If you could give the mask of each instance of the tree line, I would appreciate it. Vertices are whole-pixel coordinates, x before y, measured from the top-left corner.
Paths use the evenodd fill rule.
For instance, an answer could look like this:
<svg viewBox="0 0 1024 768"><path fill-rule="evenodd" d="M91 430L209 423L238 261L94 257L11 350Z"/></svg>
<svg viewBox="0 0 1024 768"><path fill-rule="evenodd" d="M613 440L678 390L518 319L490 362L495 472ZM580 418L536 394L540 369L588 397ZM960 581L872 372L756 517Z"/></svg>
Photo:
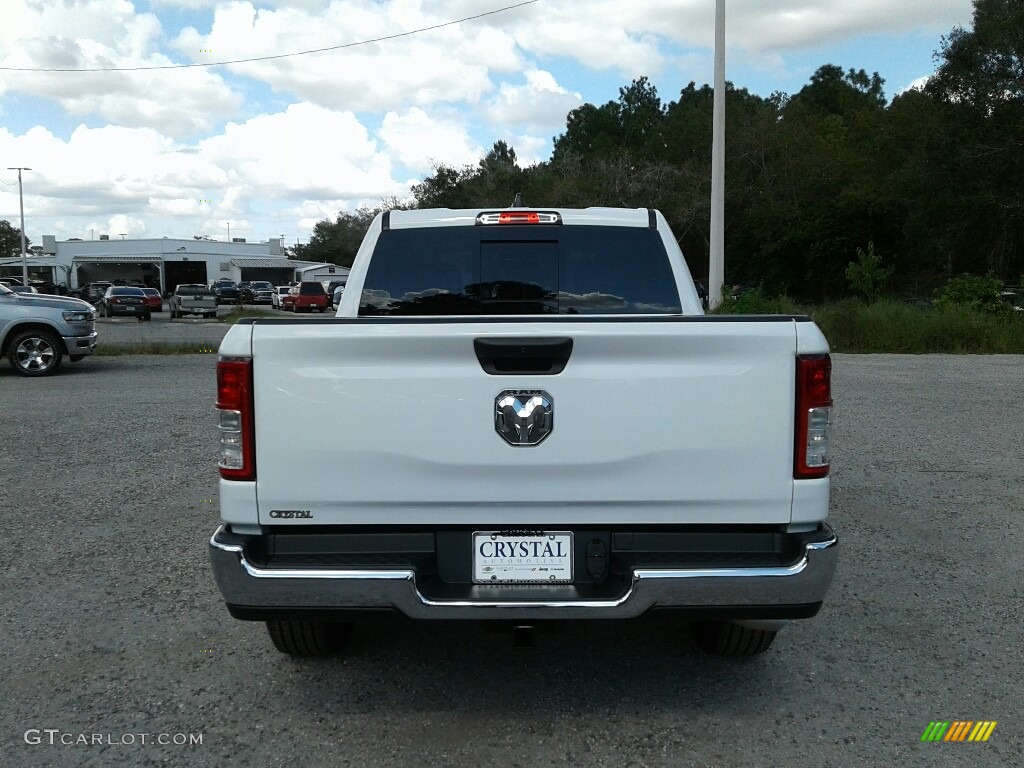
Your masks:
<svg viewBox="0 0 1024 768"><path fill-rule="evenodd" d="M730 83L726 85L726 284L762 285L765 291L818 302L850 294L850 264L869 252L886 284L872 289L907 296L925 296L957 274L987 275L1015 284L1024 276L1024 23L1023 0L976 0L971 29L955 28L938 44L936 72L924 86L887 99L881 76L830 64L820 67L797 94L760 97ZM412 207L468 208L507 205L519 191L531 207L601 205L658 208L666 215L696 277L708 274L713 88L690 83L666 104L646 76L620 88L618 98L601 106L586 104L572 111L548 161L522 168L511 145L499 140L477 166L440 166L413 189ZM349 264L376 210L364 209L318 223L309 245L299 247L296 257ZM402 207L393 199L380 207Z"/></svg>

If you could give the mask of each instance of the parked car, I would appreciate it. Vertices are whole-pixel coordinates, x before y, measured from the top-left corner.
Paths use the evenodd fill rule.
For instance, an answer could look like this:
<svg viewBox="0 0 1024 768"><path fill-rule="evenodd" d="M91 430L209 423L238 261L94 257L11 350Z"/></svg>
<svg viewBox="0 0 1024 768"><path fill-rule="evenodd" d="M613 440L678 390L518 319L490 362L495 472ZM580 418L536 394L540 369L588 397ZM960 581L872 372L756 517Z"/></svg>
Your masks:
<svg viewBox="0 0 1024 768"><path fill-rule="evenodd" d="M142 321L149 321L151 317L151 310L146 295L141 288L126 286L110 286L96 307L102 317L130 316L135 317Z"/></svg>
<svg viewBox="0 0 1024 768"><path fill-rule="evenodd" d="M216 281L209 286L214 292L218 304L224 304L226 303L235 304L239 303L240 297L239 286L233 281L225 278Z"/></svg>
<svg viewBox="0 0 1024 768"><path fill-rule="evenodd" d="M254 281L241 284L240 294L242 303L251 304L272 304L274 291L274 287L269 281Z"/></svg>
<svg viewBox="0 0 1024 768"><path fill-rule="evenodd" d="M283 300L290 290L292 286L285 285L281 286L276 286L275 290L272 296L272 307L275 309L283 309Z"/></svg>
<svg viewBox="0 0 1024 768"><path fill-rule="evenodd" d="M159 291L153 288L143 287L142 290L146 295L151 311L156 312L163 312L163 301Z"/></svg>
<svg viewBox="0 0 1024 768"><path fill-rule="evenodd" d="M0 284L0 356L6 356L17 374L30 377L45 376L57 370L65 356L72 362L76 362L93 353L97 343L95 324L96 311L89 303L77 299L41 294L17 293L10 290L6 285Z"/></svg>
<svg viewBox="0 0 1024 768"><path fill-rule="evenodd" d="M19 283L15 284L6 284L7 287L12 291L16 293L39 293L37 289L30 285L26 286Z"/></svg>
<svg viewBox="0 0 1024 768"><path fill-rule="evenodd" d="M1007 288L1000 293L1000 300L1017 312L1024 312L1024 290L1019 289L1008 285Z"/></svg>
<svg viewBox="0 0 1024 768"><path fill-rule="evenodd" d="M314 308L322 312L326 311L328 304L328 297L322 283L313 281L304 281L290 289L284 300L284 309L290 309L294 312L311 312Z"/></svg>
<svg viewBox="0 0 1024 768"><path fill-rule="evenodd" d="M290 286L285 294L281 298L281 309L287 311L289 310L294 311L295 298L298 291L298 286Z"/></svg>
<svg viewBox="0 0 1024 768"><path fill-rule="evenodd" d="M106 281L94 281L72 291L71 295L75 297L80 298L94 305L98 305L99 301L103 298L107 290L113 283Z"/></svg>

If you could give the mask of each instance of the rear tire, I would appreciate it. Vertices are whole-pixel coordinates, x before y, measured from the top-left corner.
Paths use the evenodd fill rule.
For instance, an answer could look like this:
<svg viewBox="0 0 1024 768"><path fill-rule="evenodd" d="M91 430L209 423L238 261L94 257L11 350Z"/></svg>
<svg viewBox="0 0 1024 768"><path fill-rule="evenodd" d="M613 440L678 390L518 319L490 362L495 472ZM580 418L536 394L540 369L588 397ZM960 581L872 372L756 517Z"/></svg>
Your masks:
<svg viewBox="0 0 1024 768"><path fill-rule="evenodd" d="M691 629L697 645L707 654L725 657L749 657L763 653L769 649L777 634L777 630L763 630L753 629L729 622L702 622L693 625Z"/></svg>
<svg viewBox="0 0 1024 768"><path fill-rule="evenodd" d="M298 657L321 657L335 654L347 644L353 625L345 623L332 623L320 621L280 620L266 622L269 635L277 650L286 654Z"/></svg>

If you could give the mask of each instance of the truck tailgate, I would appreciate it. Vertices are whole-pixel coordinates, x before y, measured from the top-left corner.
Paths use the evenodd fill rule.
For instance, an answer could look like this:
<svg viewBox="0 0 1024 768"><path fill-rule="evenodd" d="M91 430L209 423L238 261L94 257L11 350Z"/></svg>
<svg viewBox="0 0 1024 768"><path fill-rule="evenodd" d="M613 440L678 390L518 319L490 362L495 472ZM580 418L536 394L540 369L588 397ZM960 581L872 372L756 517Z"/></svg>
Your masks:
<svg viewBox="0 0 1024 768"><path fill-rule="evenodd" d="M261 524L409 524L552 527L559 524L788 523L792 507L796 321L788 318L728 321L682 317L667 319L564 321L403 321L375 319L253 323L257 498ZM481 338L572 338L573 348L565 369L557 375L486 374L476 356L473 340ZM542 443L529 446L509 445L495 430L495 400L504 390L544 390L552 400L553 430Z"/></svg>

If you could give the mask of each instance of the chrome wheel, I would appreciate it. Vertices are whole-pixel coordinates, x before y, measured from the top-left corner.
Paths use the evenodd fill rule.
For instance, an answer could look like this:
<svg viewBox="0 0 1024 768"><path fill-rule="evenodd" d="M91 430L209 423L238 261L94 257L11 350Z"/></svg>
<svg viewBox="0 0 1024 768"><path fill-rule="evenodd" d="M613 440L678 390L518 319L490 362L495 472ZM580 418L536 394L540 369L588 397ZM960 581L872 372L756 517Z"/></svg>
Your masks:
<svg viewBox="0 0 1024 768"><path fill-rule="evenodd" d="M42 376L52 372L59 366L63 354L58 341L52 334L44 331L26 331L16 336L12 341L8 357L10 362L17 372L26 376Z"/></svg>

